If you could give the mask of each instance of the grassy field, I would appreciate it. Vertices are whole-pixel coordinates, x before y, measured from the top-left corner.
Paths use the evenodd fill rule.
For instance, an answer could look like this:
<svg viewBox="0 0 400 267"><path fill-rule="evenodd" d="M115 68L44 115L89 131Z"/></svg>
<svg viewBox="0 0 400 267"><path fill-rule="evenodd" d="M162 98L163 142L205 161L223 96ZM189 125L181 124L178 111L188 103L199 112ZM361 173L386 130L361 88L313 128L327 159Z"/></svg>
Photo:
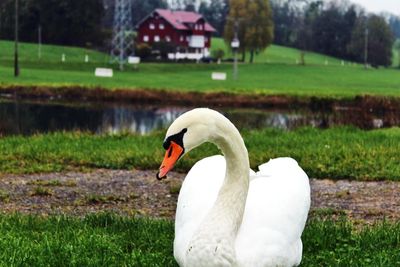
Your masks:
<svg viewBox="0 0 400 267"><path fill-rule="evenodd" d="M395 128L382 130L364 131L353 128L336 128L325 130L305 128L289 132L271 129L252 131L243 131L244 138L249 151L251 164L253 168L271 158L283 156L290 156L296 159L305 170L310 177L340 179L345 178L361 180L400 180L400 167L398 153L400 149L400 128ZM5 137L0 140L0 173L29 173L61 171L75 169L107 168L112 169L157 169L165 152L162 147L163 134L159 133L147 136L125 135L95 135L80 133L57 133L27 137ZM210 145L204 145L185 156L176 167L176 170L186 171L198 160L209 155L218 154L217 148Z"/></svg>
<svg viewBox="0 0 400 267"><path fill-rule="evenodd" d="M63 47L47 46L48 52L44 52L43 60L37 63L34 58L38 56L35 45L26 45L21 47L22 60L21 65L21 78L13 78L11 43L2 41L0 47L5 51L0 58L0 86L6 86L11 84L56 86L63 85L82 85L90 87L100 86L107 88L142 88L163 89L183 91L200 91L204 92L217 91L240 93L284 94L295 95L339 97L351 97L365 94L395 96L400 96L400 80L399 69L375 69L365 70L359 66L341 66L338 59L328 59L332 64L324 66L326 56L310 53L307 57L311 64L305 67L296 65L295 61L298 56L298 50L276 46L273 46L257 57L257 64L239 64L239 81L232 81L232 67L231 63L219 64L141 64L139 71L115 72L115 76L111 79L94 77L94 70L96 66L107 66L107 55L93 52L93 61L89 63L83 63L84 54L88 53L83 49L74 48L70 50ZM213 71L226 72L228 76L228 81L211 81L211 75ZM62 51L66 51L67 63L61 63L60 60ZM216 45L222 46L222 40L216 40Z"/></svg>
<svg viewBox="0 0 400 267"><path fill-rule="evenodd" d="M67 64L68 63L84 63L85 55L89 55L89 62L103 63L107 63L109 59L108 55L93 50L76 47L68 47L53 45L42 45L41 50L41 57L39 60L38 49L38 45L31 43L20 43L19 48L19 57L22 64L34 63L40 65L40 63L61 63L61 55L65 54ZM14 59L14 42L8 41L0 41L0 61L2 65L12 63Z"/></svg>
<svg viewBox="0 0 400 267"><path fill-rule="evenodd" d="M255 54L254 61L260 63L275 63L294 64L298 64L298 60L300 59L300 53L298 49L290 48L277 45L272 45L265 50L259 53ZM306 64L317 65L326 65L324 64L332 65L341 66L343 60L332 57L312 52L306 52L305 58ZM222 38L214 38L212 41L212 46L211 50L222 49L225 53L225 58L232 58L233 56L230 49L229 50ZM246 58L247 62L249 59L249 53L247 53ZM344 62L346 66L353 63L347 62ZM237 56L240 60L241 55Z"/></svg>
<svg viewBox="0 0 400 267"><path fill-rule="evenodd" d="M0 215L0 266L7 266L152 266L177 266L172 256L173 226L172 222L112 216L108 214L101 215L90 215L84 218L64 217L55 216L46 218L34 216L16 215ZM324 221L320 219L312 219L307 224L303 237L304 248L302 266L362 266L367 267L400 266L400 224L393 224L385 223L355 231L351 224L345 221Z"/></svg>

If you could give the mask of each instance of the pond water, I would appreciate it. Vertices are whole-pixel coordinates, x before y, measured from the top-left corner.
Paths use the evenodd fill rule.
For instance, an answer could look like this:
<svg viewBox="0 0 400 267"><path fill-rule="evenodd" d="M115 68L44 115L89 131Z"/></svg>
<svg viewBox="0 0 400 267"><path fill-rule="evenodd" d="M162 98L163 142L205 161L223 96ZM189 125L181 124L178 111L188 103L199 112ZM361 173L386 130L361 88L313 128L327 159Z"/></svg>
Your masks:
<svg viewBox="0 0 400 267"><path fill-rule="evenodd" d="M97 133L111 133L130 132L145 134L153 131L167 128L170 123L181 114L194 107L169 107L100 103L69 104L49 101L35 101L21 100L15 101L3 98L0 102L0 135L7 135L20 134L27 135L46 132L79 130ZM371 110L366 111L354 109L338 108L334 111L288 110L238 109L220 108L219 111L223 113L240 129L249 129L271 127L290 130L302 126L309 126L327 128L336 125L354 125L361 128L367 129L396 126L400 126L400 113L395 111L375 113Z"/></svg>

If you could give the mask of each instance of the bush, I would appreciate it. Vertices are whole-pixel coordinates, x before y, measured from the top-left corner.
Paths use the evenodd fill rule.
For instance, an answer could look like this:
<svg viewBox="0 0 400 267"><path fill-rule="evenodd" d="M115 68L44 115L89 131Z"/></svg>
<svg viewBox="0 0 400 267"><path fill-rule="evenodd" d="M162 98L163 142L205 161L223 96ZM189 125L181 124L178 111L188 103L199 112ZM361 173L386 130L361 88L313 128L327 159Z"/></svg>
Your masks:
<svg viewBox="0 0 400 267"><path fill-rule="evenodd" d="M153 47L153 53L157 52L161 57L163 59L167 59L168 57L168 53L174 53L175 51L175 46L169 42L162 41L160 42L154 43L152 49Z"/></svg>
<svg viewBox="0 0 400 267"><path fill-rule="evenodd" d="M141 58L141 59L145 59L151 56L151 46L145 43L140 43L136 45L135 50L135 55Z"/></svg>
<svg viewBox="0 0 400 267"><path fill-rule="evenodd" d="M225 51L222 49L215 49L217 50L213 50L212 53L213 58L219 59L223 59L225 55Z"/></svg>

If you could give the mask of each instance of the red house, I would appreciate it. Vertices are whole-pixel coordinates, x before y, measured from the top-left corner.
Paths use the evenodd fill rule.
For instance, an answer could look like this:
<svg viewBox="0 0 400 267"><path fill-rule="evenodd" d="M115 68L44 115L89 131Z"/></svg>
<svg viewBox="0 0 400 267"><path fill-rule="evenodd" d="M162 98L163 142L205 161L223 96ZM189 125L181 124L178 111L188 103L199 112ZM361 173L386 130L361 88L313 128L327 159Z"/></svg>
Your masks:
<svg viewBox="0 0 400 267"><path fill-rule="evenodd" d="M137 42L140 43L147 43L151 45L156 42L164 41L167 42L171 42L176 48L176 52L169 55L169 59L180 59L184 58L193 59L198 59L209 55L209 50L211 43L211 34L216 31L200 14L194 12L180 11L176 11L161 9L156 9L139 23L137 26L138 31Z"/></svg>

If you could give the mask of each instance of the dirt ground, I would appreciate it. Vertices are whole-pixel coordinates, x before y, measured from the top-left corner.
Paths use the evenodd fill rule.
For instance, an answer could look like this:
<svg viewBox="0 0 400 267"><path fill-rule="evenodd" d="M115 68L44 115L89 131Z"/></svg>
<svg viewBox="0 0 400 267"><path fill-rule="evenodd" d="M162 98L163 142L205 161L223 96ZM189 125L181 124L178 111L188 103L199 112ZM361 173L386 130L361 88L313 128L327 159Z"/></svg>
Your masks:
<svg viewBox="0 0 400 267"><path fill-rule="evenodd" d="M126 215L135 215L168 218L173 218L179 190L184 174L172 172L168 179L160 182L155 177L156 171L144 171L108 170L100 169L87 173L74 172L27 175L4 175L0 177L0 212L7 213L19 212L23 213L47 215L54 214L84 215L93 212L108 211ZM386 219L392 221L400 220L400 182L362 182L342 180L338 181L311 179L312 197L312 204L311 215L329 215L337 216L344 215L359 223L372 223Z"/></svg>

